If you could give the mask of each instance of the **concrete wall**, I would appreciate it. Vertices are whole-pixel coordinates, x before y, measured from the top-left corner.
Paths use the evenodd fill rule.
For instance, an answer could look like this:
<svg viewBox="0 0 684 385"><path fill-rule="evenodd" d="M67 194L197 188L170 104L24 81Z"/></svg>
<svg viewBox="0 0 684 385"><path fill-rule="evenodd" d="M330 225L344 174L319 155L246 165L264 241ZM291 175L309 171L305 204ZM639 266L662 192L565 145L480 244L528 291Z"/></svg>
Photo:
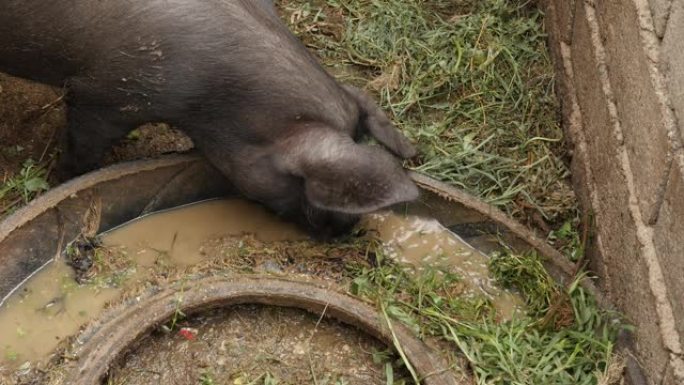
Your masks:
<svg viewBox="0 0 684 385"><path fill-rule="evenodd" d="M684 224L684 103L684 0L545 0L550 47L555 60L559 80L557 89L562 101L563 123L573 148L572 166L576 188L584 210L592 210L595 219L596 233L590 249L593 270L599 275L599 284L637 329L634 334L634 362L641 367L648 383L656 385L684 384Z"/></svg>

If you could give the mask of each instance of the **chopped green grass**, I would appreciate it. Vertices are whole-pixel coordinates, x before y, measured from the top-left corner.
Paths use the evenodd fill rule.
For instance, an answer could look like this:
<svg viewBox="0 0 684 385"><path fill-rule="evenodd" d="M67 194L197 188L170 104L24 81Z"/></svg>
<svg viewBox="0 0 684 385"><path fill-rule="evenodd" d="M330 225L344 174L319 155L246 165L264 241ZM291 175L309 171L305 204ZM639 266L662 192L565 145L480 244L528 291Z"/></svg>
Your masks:
<svg viewBox="0 0 684 385"><path fill-rule="evenodd" d="M619 382L622 359L616 354L614 342L620 330L625 327L615 314L600 310L594 299L583 290L579 284L585 278L580 277L562 293L567 295L572 317L570 324L559 327L540 327L540 319L532 316L500 324L484 323L463 323L454 326L448 325L453 340L469 360L479 384L610 384ZM520 276L507 274L505 280L513 280L521 283L530 275L523 270L514 270L522 272ZM540 303L547 299L549 294L562 289L554 288L539 296ZM550 307L547 312L554 311Z"/></svg>
<svg viewBox="0 0 684 385"><path fill-rule="evenodd" d="M592 226L592 220L590 216L585 217L585 223L581 223L578 212L575 215L569 218L559 227L548 234L547 241L552 244L560 251L566 255L571 261L576 263L581 261L584 257L585 249L589 234L591 232L589 227ZM582 227L582 233L579 231Z"/></svg>
<svg viewBox="0 0 684 385"><path fill-rule="evenodd" d="M547 221L553 222L563 218L575 205L574 196L566 180L570 173L560 158L564 155L562 131L559 126L557 101L553 90L554 80L553 69L546 51L541 12L524 1L484 0L479 1L423 0L331 0L306 1L280 0L280 4L291 27L341 81L358 85L372 91L398 127L418 144L420 156L410 167L439 179L460 187L516 215L535 210Z"/></svg>
<svg viewBox="0 0 684 385"><path fill-rule="evenodd" d="M514 286L524 293L530 307L528 316L498 323L493 317L494 311L490 303L464 300L461 296L451 296L450 292L458 282L458 277L445 271L438 271L416 274L406 267L378 256L378 266L374 268L362 267L350 270L353 277L350 292L377 304L389 317L403 322L424 338L435 338L454 347L452 354L459 350L467 359L477 384L511 384L527 385L550 384L564 385L579 384L613 384L619 377L621 358L616 354L614 342L622 326L616 315L600 309L594 299L580 287L581 276L566 289L557 286L541 265L539 258L535 255L518 256L506 254L492 260L492 269L497 280L507 286ZM564 322L544 323L550 313L566 315ZM568 301L554 302L566 297ZM566 309L558 311L558 304Z"/></svg>
<svg viewBox="0 0 684 385"><path fill-rule="evenodd" d="M532 316L542 316L548 312L553 299L558 296L559 290L556 283L548 274L542 262L542 258L537 254L533 252L526 255L517 255L506 253L497 253L490 258L489 269L492 274L502 286L517 289L525 298L528 311Z"/></svg>

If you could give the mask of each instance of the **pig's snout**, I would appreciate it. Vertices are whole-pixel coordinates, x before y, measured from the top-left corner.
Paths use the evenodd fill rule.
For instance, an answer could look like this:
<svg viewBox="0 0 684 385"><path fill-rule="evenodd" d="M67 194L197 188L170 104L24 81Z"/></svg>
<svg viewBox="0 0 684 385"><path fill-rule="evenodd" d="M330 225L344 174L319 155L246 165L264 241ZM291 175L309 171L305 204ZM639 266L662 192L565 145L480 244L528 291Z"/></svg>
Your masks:
<svg viewBox="0 0 684 385"><path fill-rule="evenodd" d="M324 241L336 238L349 234L360 219L359 215L341 213L323 210L308 206L304 211L304 215L300 223L308 230L312 237Z"/></svg>

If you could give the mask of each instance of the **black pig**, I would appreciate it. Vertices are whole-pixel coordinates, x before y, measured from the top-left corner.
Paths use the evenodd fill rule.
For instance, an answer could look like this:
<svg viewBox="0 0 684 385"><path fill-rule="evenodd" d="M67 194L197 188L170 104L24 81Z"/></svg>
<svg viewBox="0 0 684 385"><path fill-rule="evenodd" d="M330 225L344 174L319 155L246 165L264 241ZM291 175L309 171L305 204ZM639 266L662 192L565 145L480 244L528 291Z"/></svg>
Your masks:
<svg viewBox="0 0 684 385"><path fill-rule="evenodd" d="M413 147L366 94L355 88L338 84L279 19L271 0L1 0L0 5L0 71L67 89L68 123L60 169L64 175L74 176L98 167L107 149L137 126L150 122L166 122L184 131L194 142L197 148L249 198L260 201L281 215L296 221L319 235L330 236L349 230L361 214L418 197L418 190L397 162L385 149L355 142L368 133L398 157L407 158L415 154Z"/></svg>

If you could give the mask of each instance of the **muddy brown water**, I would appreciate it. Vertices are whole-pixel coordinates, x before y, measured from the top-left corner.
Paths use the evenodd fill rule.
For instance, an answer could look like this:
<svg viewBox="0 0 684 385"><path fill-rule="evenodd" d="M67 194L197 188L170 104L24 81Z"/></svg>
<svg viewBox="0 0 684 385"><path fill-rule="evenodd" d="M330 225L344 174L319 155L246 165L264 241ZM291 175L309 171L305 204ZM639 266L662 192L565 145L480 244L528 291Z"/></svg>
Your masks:
<svg viewBox="0 0 684 385"><path fill-rule="evenodd" d="M306 236L296 228L281 221L257 205L240 200L231 199L201 202L142 217L102 235L103 242L128 262L117 266L119 276L124 278L118 286L104 283L83 285L75 284L73 270L61 259L51 262L35 274L3 301L0 307L0 374L44 362L65 338L76 334L82 326L99 316L109 302L117 301L127 287L142 282L163 265L190 266L200 263L206 256L200 251L209 240L228 235L252 234L261 241L305 240ZM437 265L448 266L462 275L466 288L463 295L474 296L485 296L492 300L501 318L507 319L522 309L522 301L515 294L498 288L489 276L486 265L488 258L432 219L384 212L366 216L361 225L365 228L375 230L386 249L387 255L402 262L418 265ZM283 325L293 325L293 312L289 314ZM351 346L349 340L329 346ZM234 317L223 325L237 325ZM252 311L252 318L262 313ZM216 320L213 324L218 325L224 322ZM227 333L220 338L230 338Z"/></svg>

